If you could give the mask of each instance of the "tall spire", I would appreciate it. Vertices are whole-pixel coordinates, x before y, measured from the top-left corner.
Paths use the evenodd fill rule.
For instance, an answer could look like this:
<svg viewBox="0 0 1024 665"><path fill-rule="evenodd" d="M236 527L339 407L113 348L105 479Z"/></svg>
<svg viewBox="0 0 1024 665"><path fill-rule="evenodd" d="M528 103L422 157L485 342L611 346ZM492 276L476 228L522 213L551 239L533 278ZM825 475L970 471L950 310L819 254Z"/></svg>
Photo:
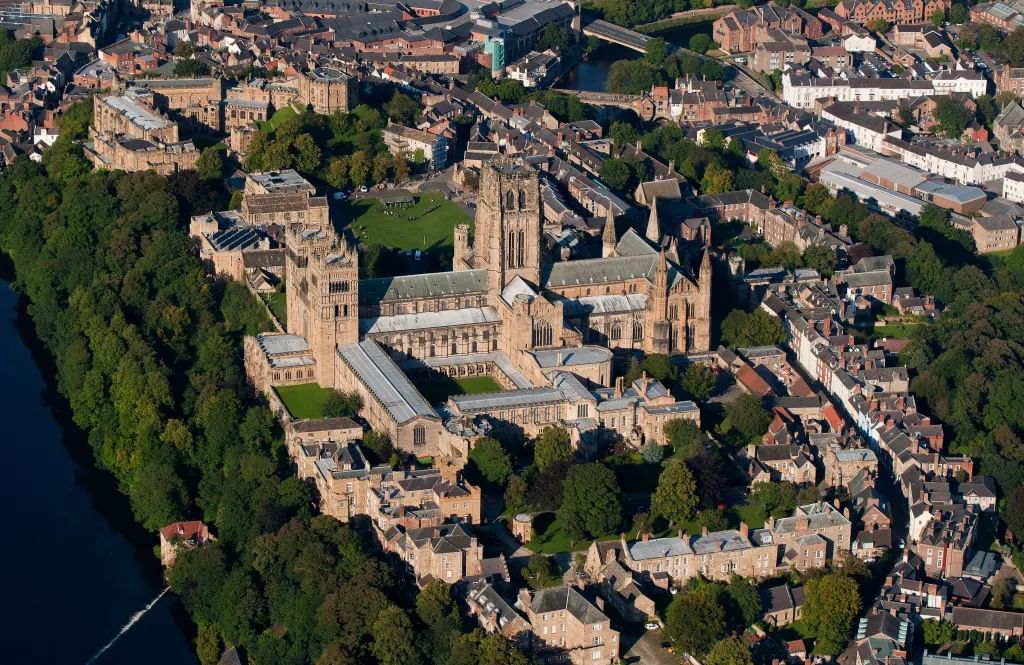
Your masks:
<svg viewBox="0 0 1024 665"><path fill-rule="evenodd" d="M698 276L698 279L701 286L710 290L712 278L712 266L709 246L705 246Z"/></svg>
<svg viewBox="0 0 1024 665"><path fill-rule="evenodd" d="M649 217L645 235L646 238L657 246L660 242L661 237L661 233L658 215L657 195L652 198Z"/></svg>
<svg viewBox="0 0 1024 665"><path fill-rule="evenodd" d="M603 248L602 253L602 258L607 258L614 255L615 250L617 243L617 238L615 224L615 219L614 210L610 203L609 204L602 235Z"/></svg>

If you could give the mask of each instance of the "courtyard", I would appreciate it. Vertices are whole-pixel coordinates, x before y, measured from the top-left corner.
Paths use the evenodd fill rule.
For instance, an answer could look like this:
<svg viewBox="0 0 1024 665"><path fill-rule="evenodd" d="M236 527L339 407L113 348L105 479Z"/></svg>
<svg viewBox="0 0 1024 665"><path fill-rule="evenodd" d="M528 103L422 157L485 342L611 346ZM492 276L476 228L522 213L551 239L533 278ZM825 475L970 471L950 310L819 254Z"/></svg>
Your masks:
<svg viewBox="0 0 1024 665"><path fill-rule="evenodd" d="M397 197L396 192L380 197L361 197L351 199L344 204L344 216L356 237L365 245L377 245L402 251L414 251L433 252L441 249L450 250L453 245L453 229L457 224L466 223L472 227L472 221L458 205L438 192L421 194L412 194L412 205L387 205L384 200Z"/></svg>
<svg viewBox="0 0 1024 665"><path fill-rule="evenodd" d="M324 405L331 393L330 389L323 388L315 383L274 387L275 391L292 417L296 419L304 419L321 418Z"/></svg>
<svg viewBox="0 0 1024 665"><path fill-rule="evenodd" d="M457 378L441 377L413 382L430 404L444 403L451 395L477 394L503 391L501 387L491 376L481 376Z"/></svg>

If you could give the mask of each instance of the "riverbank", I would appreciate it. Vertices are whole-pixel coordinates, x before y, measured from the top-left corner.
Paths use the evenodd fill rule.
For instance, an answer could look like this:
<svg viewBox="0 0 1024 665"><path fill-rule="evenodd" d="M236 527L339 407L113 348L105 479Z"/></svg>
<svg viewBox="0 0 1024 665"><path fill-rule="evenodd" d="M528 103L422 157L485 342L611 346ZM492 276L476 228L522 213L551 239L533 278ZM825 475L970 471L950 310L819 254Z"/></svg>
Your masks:
<svg viewBox="0 0 1024 665"><path fill-rule="evenodd" d="M11 288L13 265L0 253L0 360L5 368L5 381L0 384L0 397L5 405L8 461L0 470L0 496L8 510L7 546L0 549L0 583L17 604L6 624L5 663L85 663L115 636L132 616L153 600L164 587L161 567L153 552L155 536L137 524L112 475L97 469L84 433L71 422L67 403L56 389L54 360L41 344L28 313L28 302ZM163 598L94 663L106 665L147 662L159 665L191 665L197 663L191 647L192 625L179 601L172 595ZM54 626L60 626L60 639L54 639Z"/></svg>
<svg viewBox="0 0 1024 665"><path fill-rule="evenodd" d="M660 33L680 27L698 24L708 24L707 34L712 34L710 27L714 21L735 9L735 5L724 5L717 7L702 10L698 12L681 12L667 18L633 27L635 31L652 36L661 36Z"/></svg>

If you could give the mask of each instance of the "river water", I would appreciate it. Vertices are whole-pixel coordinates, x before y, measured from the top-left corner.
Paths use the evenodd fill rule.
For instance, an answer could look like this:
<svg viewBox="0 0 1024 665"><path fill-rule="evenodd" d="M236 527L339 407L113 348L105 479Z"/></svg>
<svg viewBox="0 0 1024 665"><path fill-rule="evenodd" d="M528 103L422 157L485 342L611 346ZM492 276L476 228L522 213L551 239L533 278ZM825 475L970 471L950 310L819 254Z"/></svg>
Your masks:
<svg viewBox="0 0 1024 665"><path fill-rule="evenodd" d="M0 469L0 500L6 519L0 551L0 583L7 608L3 631L3 662L12 665L31 664L82 665L90 661L138 613L164 590L160 565L152 550L158 540L133 521L126 498L117 491L114 478L94 468L90 451L82 436L66 419L63 404L43 375L52 373L47 357L37 349L29 319L18 307L18 299L6 281L0 280L0 366L3 370L0 393L4 423L0 441L7 455ZM91 662L95 665L197 665L190 643L188 620L174 594L166 594L110 647Z"/></svg>
<svg viewBox="0 0 1024 665"><path fill-rule="evenodd" d="M565 76L559 87L570 89L597 92L606 91L609 70L612 64L619 60L639 58L643 56L638 52L616 44L602 42L600 46L589 54ZM688 47L690 37L696 34L703 33L711 36L713 21L703 21L680 26L656 34L675 46Z"/></svg>

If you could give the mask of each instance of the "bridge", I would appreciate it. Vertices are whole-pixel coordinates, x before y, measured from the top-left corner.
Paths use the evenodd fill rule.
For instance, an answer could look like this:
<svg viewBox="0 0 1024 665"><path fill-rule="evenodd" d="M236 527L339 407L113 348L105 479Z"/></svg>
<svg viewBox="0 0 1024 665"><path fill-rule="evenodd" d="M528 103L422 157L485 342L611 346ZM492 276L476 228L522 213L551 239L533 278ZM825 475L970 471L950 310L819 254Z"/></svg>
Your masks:
<svg viewBox="0 0 1024 665"><path fill-rule="evenodd" d="M640 102L643 96L603 92L587 91L562 88L552 88L553 91L577 97L582 103L594 105L615 107L640 111Z"/></svg>
<svg viewBox="0 0 1024 665"><path fill-rule="evenodd" d="M583 34L625 47L641 53L646 53L646 47L651 37L621 26L616 25L600 19L594 19L583 27Z"/></svg>

